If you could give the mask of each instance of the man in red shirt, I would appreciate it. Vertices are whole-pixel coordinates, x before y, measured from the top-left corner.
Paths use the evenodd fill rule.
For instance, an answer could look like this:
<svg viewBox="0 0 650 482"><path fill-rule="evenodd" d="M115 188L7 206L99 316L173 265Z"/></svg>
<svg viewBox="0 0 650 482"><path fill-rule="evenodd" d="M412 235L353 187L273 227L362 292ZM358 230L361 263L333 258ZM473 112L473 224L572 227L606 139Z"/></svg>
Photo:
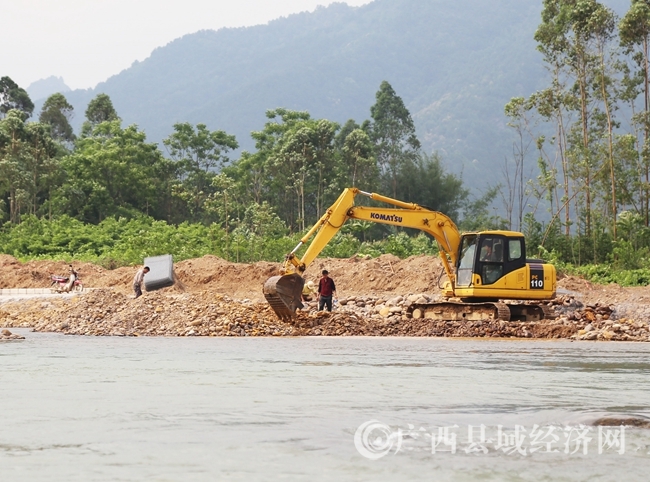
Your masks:
<svg viewBox="0 0 650 482"><path fill-rule="evenodd" d="M322 311L325 306L327 306L327 310L331 312L332 310L332 300L336 293L336 289L335 284L332 278L329 278L327 269L322 271L322 276L319 282L318 288L319 300L319 311Z"/></svg>

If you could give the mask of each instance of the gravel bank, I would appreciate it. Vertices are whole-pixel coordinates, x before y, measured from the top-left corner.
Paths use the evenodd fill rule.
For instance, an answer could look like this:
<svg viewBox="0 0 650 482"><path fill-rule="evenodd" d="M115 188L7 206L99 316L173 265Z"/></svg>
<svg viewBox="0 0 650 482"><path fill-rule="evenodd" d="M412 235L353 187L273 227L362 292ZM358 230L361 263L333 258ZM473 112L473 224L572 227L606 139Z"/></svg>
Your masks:
<svg viewBox="0 0 650 482"><path fill-rule="evenodd" d="M551 306L556 313L557 318L535 322L507 322L498 320L475 322L434 322L430 320L409 318L405 311L411 303L434 299L432 295L418 294L388 298L376 297L351 297L340 300L336 310L331 313L314 311L314 302L299 314L294 323L286 323L278 319L265 302L246 300L237 300L225 295L206 291L180 294L148 293L137 300L109 289L99 289L70 298L50 301L34 300L3 304L0 310L0 327L30 327L37 331L57 332L74 335L101 336L409 336L531 338L550 339L567 338L584 340L623 341L650 341L649 322L617 317L615 309L608 306L584 306L573 297L556 299Z"/></svg>

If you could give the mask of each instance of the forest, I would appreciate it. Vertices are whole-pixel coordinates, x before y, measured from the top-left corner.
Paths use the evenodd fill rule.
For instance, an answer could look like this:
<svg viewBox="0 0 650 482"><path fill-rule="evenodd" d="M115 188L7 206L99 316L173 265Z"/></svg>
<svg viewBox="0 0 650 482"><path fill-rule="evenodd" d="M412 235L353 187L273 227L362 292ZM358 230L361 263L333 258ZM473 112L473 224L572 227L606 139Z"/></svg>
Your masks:
<svg viewBox="0 0 650 482"><path fill-rule="evenodd" d="M511 151L504 154L502 182L482 194L466 188L461 177L448 171L440 154L425 152L417 136L413 120L401 97L386 80L379 86L368 119L343 123L313 117L307 112L279 108L267 111L263 129L250 133L255 149L233 156L242 141L223 130L209 130L205 124L175 123L171 134L159 144L149 142L137 125L124 126L108 94L99 94L88 103L80 133L74 134L70 121L75 111L62 93L48 97L35 121L34 105L27 92L6 76L0 79L0 219L0 251L22 259L39 258L85 259L111 266L139 262L143 256L172 252L179 260L211 253L233 261L279 260L348 185L440 210L454 219L463 230L506 228L520 230L527 236L528 256L542 256L566 272L576 272L598 281L629 285L650 283L650 88L649 73L650 0L634 0L622 17L597 0L544 0L541 21L533 35L547 71L547 86L526 97L514 97L503 107L513 141ZM434 242L423 235L379 225L348 222L323 254L328 256L377 255L387 251L402 256L438 251ZM531 163L539 174L529 177Z"/></svg>

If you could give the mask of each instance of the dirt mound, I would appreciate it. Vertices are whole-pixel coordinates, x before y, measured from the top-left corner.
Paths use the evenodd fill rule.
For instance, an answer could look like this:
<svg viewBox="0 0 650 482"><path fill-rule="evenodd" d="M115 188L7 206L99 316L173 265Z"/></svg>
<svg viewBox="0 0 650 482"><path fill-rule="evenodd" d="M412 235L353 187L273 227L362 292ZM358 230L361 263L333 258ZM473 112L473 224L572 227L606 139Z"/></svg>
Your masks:
<svg viewBox="0 0 650 482"><path fill-rule="evenodd" d="M339 295L390 292L408 293L413 292L438 292L437 280L442 267L438 257L418 256L403 260L391 255L384 255L376 259L356 257L345 259L318 258L306 271L306 278L317 282L322 269L328 269L336 282ZM209 290L239 298L262 300L262 286L269 277L279 274L280 263L260 262L253 264L233 263L215 256L207 256L175 263L174 267L178 284L161 292L176 293ZM54 274L67 274L69 270L67 262L33 261L21 263L9 255L0 255L0 288L44 288L50 286L50 276ZM118 292L131 293L131 281L138 267L126 267L110 270L88 263L73 262L73 266L79 273L80 278L86 288L113 288Z"/></svg>

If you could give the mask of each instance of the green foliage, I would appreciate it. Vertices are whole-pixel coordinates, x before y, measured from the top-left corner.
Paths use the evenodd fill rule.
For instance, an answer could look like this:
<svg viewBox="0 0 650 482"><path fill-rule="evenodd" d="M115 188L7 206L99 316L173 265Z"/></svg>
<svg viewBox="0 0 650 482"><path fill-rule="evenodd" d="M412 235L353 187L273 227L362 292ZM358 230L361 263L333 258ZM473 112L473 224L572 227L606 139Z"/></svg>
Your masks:
<svg viewBox="0 0 650 482"><path fill-rule="evenodd" d="M360 250L362 243L353 235L349 233L344 233L338 232L322 251L320 256L324 257L341 258L349 258L360 252Z"/></svg>
<svg viewBox="0 0 650 482"><path fill-rule="evenodd" d="M635 249L631 241L621 239L613 243L613 248L611 253L609 256L609 261L615 270L636 270L645 267L650 268L650 248L646 247L641 249Z"/></svg>
<svg viewBox="0 0 650 482"><path fill-rule="evenodd" d="M574 274L582 276L586 279L599 284L606 284L615 283L621 286L646 286L650 284L650 268L646 268L630 270L614 270L609 266L603 264L599 265L588 265L576 267L568 272Z"/></svg>
<svg viewBox="0 0 650 482"><path fill-rule="evenodd" d="M58 164L55 158L58 154L57 147L49 135L49 130L46 125L39 123L25 123L25 115L20 111L15 109L9 111L4 119L0 120L0 198L9 208L9 220L14 223L20 221L21 215L26 213L37 214L57 178Z"/></svg>
<svg viewBox="0 0 650 482"><path fill-rule="evenodd" d="M507 221L496 214L496 210L491 212L491 205L498 192L498 188L490 188L483 196L471 198L467 197L463 198L463 218L459 228L464 231L478 231L498 229L506 229Z"/></svg>
<svg viewBox="0 0 650 482"><path fill-rule="evenodd" d="M27 119L31 116L34 109L34 105L26 91L15 83L9 76L3 76L0 80L0 114L6 114L10 111L15 109L21 112L23 120Z"/></svg>
<svg viewBox="0 0 650 482"><path fill-rule="evenodd" d="M390 193L396 199L398 195L398 178L406 163L413 162L420 147L420 143L415 132L415 126L410 113L402 100L387 81L383 81L376 95L376 102L370 109L372 120L370 127L370 136L375 145L375 154L378 166L383 179L382 191Z"/></svg>
<svg viewBox="0 0 650 482"><path fill-rule="evenodd" d="M176 226L144 217L132 219L110 217L96 225L87 224L66 215L52 221L48 221L28 215L18 226L8 223L0 230L0 252L11 254L19 259L59 259L95 262L110 267L141 263L144 257L172 253L176 260L198 257L208 254L219 254L219 240L224 235L219 227L184 223Z"/></svg>
<svg viewBox="0 0 650 482"><path fill-rule="evenodd" d="M216 175L215 171L229 162L227 152L238 148L238 144L234 136L228 134L223 131L211 131L203 124L199 124L195 127L186 122L174 124L174 133L162 141L175 165L175 171L179 181L174 186L174 195L182 201L187 210L182 214L184 219L189 219L194 221L205 220L206 208L205 204L215 193L213 182Z"/></svg>
<svg viewBox="0 0 650 482"><path fill-rule="evenodd" d="M53 139L65 142L70 142L74 140L75 136L72 128L69 122L73 114L73 107L68 102L63 94L57 93L50 96L43 105L39 118L39 122L49 125L51 129L51 135Z"/></svg>
<svg viewBox="0 0 650 482"><path fill-rule="evenodd" d="M370 242L364 242L359 249L359 254L368 255L375 257L385 254L392 254L403 259L412 256L425 254L426 255L436 255L439 253L437 245L433 240L423 233L421 233L416 237L411 237L402 232L390 235L382 240Z"/></svg>
<svg viewBox="0 0 650 482"><path fill-rule="evenodd" d="M107 94L98 94L94 99L90 101L85 112L86 120L93 126L105 122L109 122L119 120L117 113L110 98Z"/></svg>
<svg viewBox="0 0 650 482"><path fill-rule="evenodd" d="M75 151L62 159L62 167L66 175L64 182L55 192L53 202L58 212L68 214L86 222L97 223L110 216L124 216L133 217L142 213L153 214L158 218L164 217L165 202L170 196L170 174L174 172L171 163L163 158L156 145L147 143L145 134L134 126L122 128L119 120L97 124L83 137L78 140Z"/></svg>
<svg viewBox="0 0 650 482"><path fill-rule="evenodd" d="M343 177L348 181L346 185L357 187L363 189L374 184L377 176L377 167L373 155L373 146L367 132L358 128L351 131L345 136L341 150L342 158L342 163L344 171Z"/></svg>
<svg viewBox="0 0 650 482"><path fill-rule="evenodd" d="M453 219L458 219L460 211L468 204L469 190L463 187L463 181L454 174L448 173L439 155L435 153L428 155L424 153L419 153L414 160L407 160L398 174L397 183L397 198L406 200L445 214ZM486 200L485 209L490 201Z"/></svg>
<svg viewBox="0 0 650 482"><path fill-rule="evenodd" d="M85 112L86 121L84 123L82 127L82 136L86 136L91 134L94 127L101 123L108 122L119 121L120 119L113 105L112 101L108 95L104 93L100 93L93 99L89 103Z"/></svg>
<svg viewBox="0 0 650 482"><path fill-rule="evenodd" d="M603 284L615 283L621 286L645 286L650 284L650 250L645 249L640 252L633 249L627 241L618 241L615 245L609 257L609 263L577 265L566 261L564 257L556 250L550 250L540 247L540 257L549 263L554 265L559 273L580 276L594 283Z"/></svg>

